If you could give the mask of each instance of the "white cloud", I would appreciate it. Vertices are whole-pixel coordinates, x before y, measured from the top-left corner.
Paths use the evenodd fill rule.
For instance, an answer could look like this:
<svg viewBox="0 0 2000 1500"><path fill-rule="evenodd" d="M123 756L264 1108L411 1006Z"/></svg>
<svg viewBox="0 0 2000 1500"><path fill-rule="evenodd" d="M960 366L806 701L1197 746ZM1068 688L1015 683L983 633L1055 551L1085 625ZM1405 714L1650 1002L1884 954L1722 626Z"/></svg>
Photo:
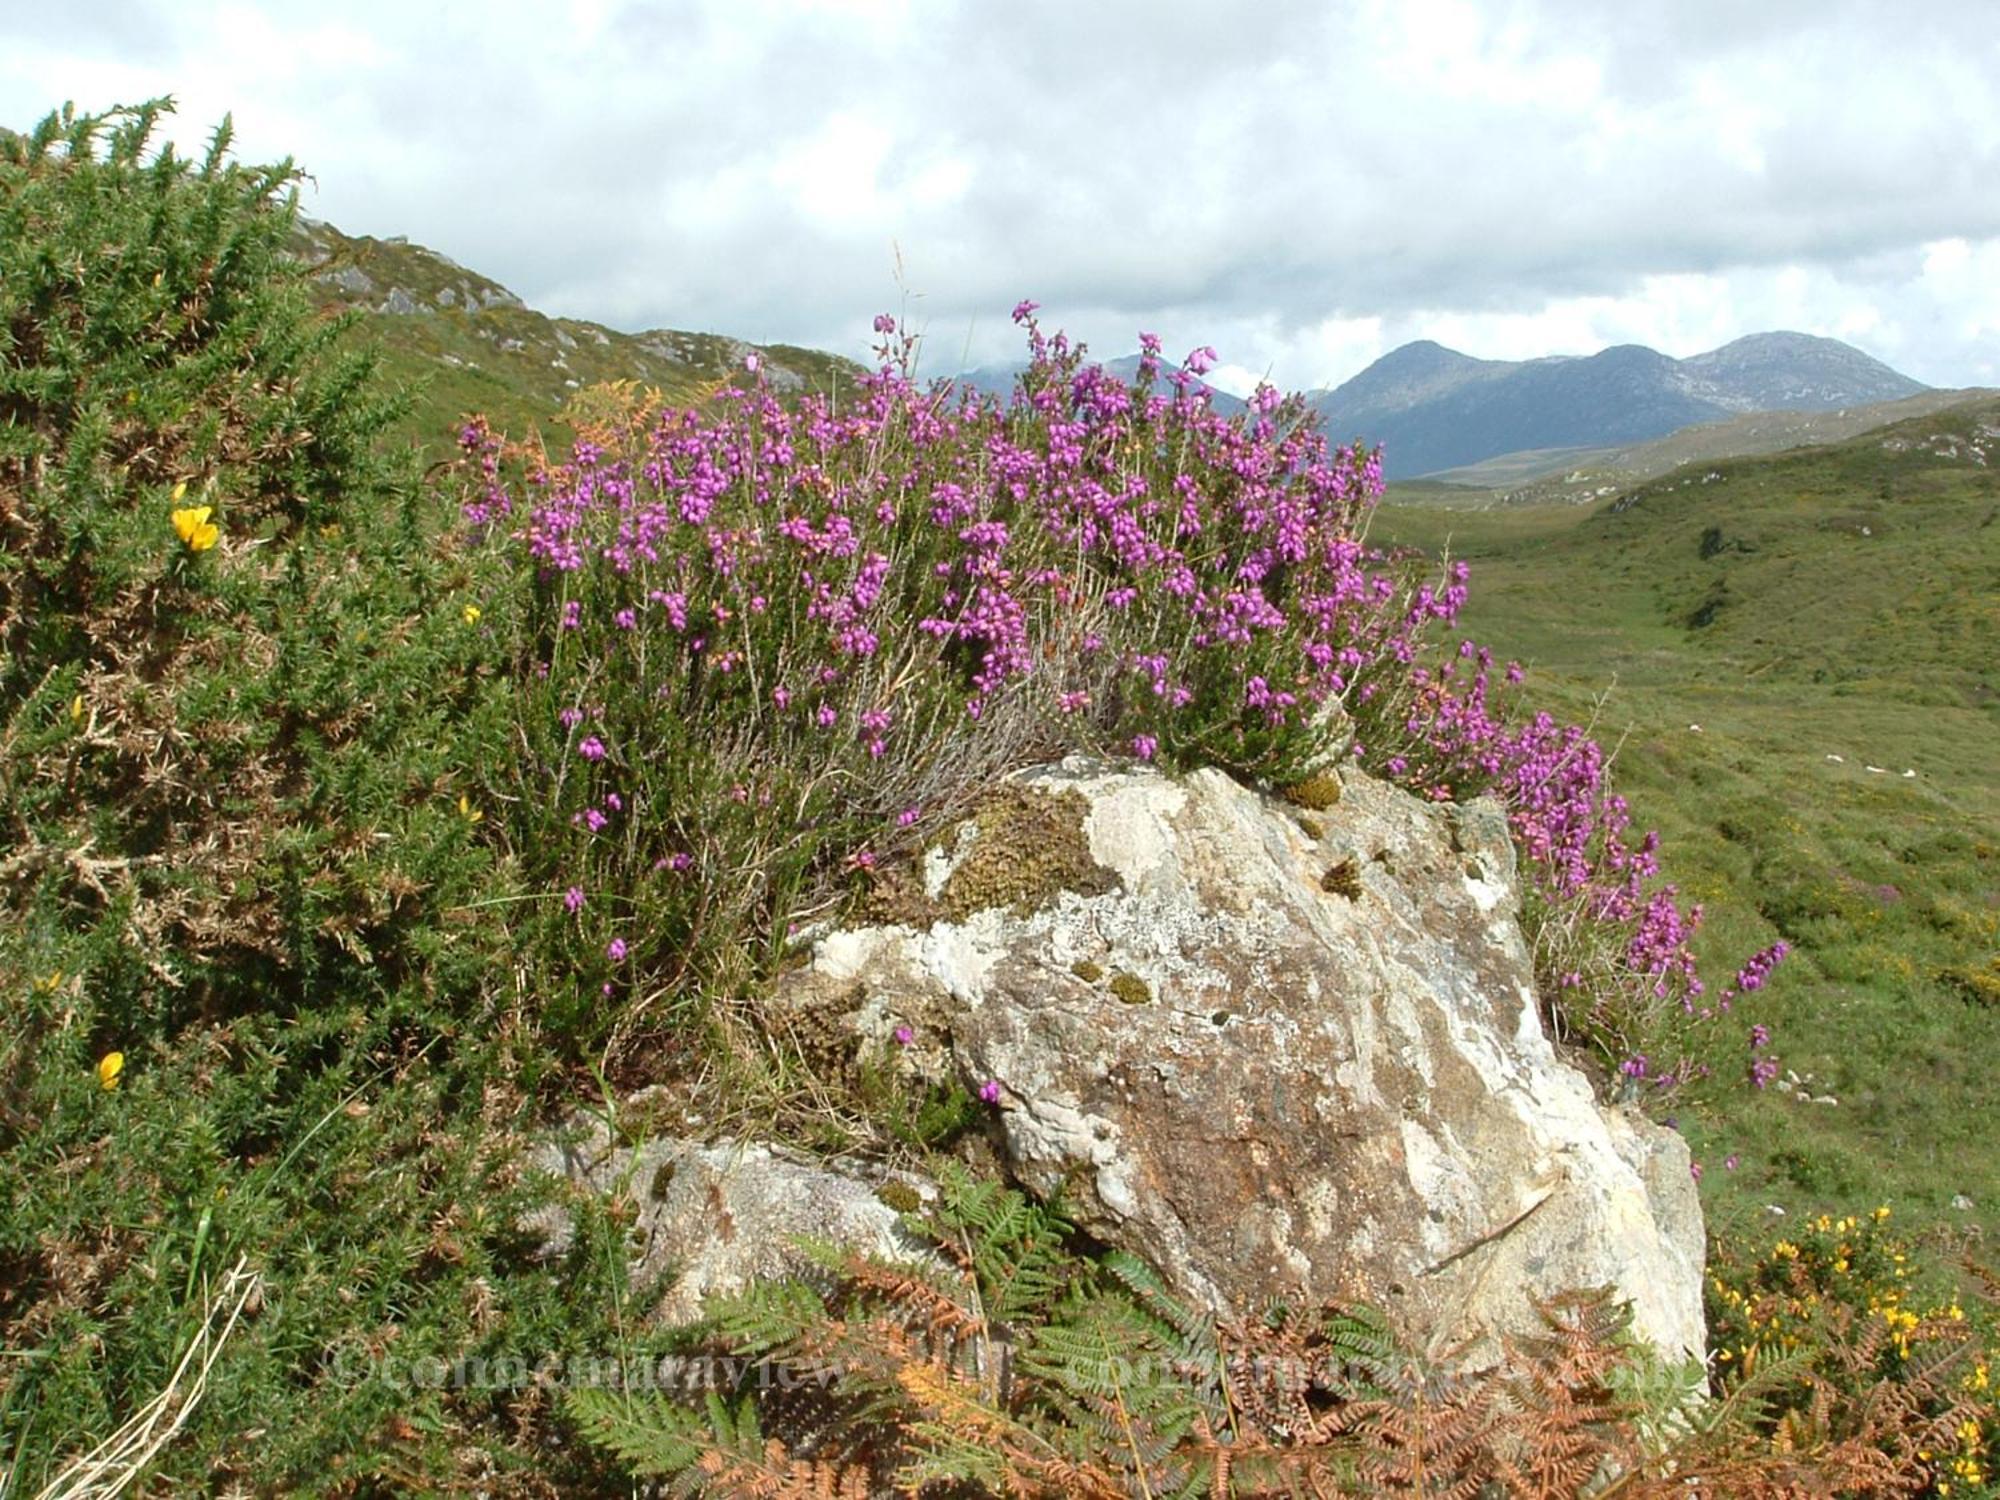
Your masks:
<svg viewBox="0 0 2000 1500"><path fill-rule="evenodd" d="M624 324L704 327L863 351L872 313L901 305L896 257L937 349L1005 359L1020 347L1005 310L1026 294L1107 355L1156 330L1173 350L1214 343L1237 381L1332 384L1408 337L1431 337L1485 357L1518 357L1636 340L1681 355L1771 326L1846 337L1926 381L1998 380L2000 233L2000 19L1987 0L1934 0L1915 10L1797 0L1682 0L1668 7L1607 7L1594 0L1375 0L1349 7L1271 0L1250 16L1189 0L1018 0L1008 7L885 0L501 0L476 8L356 0L332 13L273 0L72 0L22 11L0 60L0 120L24 126L66 97L89 109L171 91L181 99L180 139L192 147L231 109L246 158L293 155L318 178L308 209L359 233L405 233L507 283L538 307Z"/></svg>

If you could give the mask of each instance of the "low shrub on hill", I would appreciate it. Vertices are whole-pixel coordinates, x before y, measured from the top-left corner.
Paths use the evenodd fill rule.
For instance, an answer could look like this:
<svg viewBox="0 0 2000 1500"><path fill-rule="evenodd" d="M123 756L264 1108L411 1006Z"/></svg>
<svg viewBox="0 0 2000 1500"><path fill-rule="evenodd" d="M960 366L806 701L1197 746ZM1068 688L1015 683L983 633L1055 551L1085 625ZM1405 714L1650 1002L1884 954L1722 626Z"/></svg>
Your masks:
<svg viewBox="0 0 2000 1500"><path fill-rule="evenodd" d="M31 1493L102 1438L109 1444L95 1484L126 1483L149 1458L156 1486L288 1488L339 1464L437 1463L399 1457L390 1424L418 1419L449 1466L448 1429L402 1393L338 1379L340 1348L454 1353L479 1340L591 1338L586 1312L549 1316L559 1284L517 1271L515 1113L506 1102L505 933L463 919L510 885L462 804L464 766L505 683L462 609L467 566L425 516L414 466L375 443L397 400L311 310L284 247L296 172L231 162L226 123L197 162L151 146L164 103L93 116L66 111L0 143L0 997L0 1491Z"/></svg>

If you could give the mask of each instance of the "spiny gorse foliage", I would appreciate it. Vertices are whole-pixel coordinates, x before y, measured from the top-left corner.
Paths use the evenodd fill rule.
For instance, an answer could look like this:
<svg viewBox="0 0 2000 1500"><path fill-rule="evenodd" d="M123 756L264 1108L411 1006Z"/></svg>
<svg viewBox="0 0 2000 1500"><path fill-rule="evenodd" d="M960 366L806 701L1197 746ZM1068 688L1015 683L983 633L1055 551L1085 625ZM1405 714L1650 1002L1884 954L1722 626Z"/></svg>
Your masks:
<svg viewBox="0 0 2000 1500"><path fill-rule="evenodd" d="M8 897L65 900L82 911L116 912L133 949L164 986L281 974L308 981L332 951L369 956L368 928L385 926L413 873L371 868L367 821L387 813L402 790L350 751L411 739L409 674L464 668L468 653L446 636L395 650L423 631L420 610L442 571L416 532L414 474L375 444L399 399L374 379L372 357L338 347L341 325L315 316L284 246L296 212L293 166L234 163L226 120L198 163L150 145L167 102L92 115L65 110L0 145L0 808L6 820ZM371 642L370 617L419 614ZM361 827L338 828L359 802L369 804Z"/></svg>
<svg viewBox="0 0 2000 1500"><path fill-rule="evenodd" d="M166 1389L216 1278L240 1260L261 1279L201 1400L149 1479L159 1488L288 1489L378 1464L433 1484L456 1467L450 1398L340 1377L337 1351L453 1356L496 1339L545 1351L590 1334L596 1286L554 1317L548 1278L524 1271L516 1234L515 1106L495 1065L505 946L461 910L507 892L454 771L492 698L483 642L454 596L463 567L422 518L411 466L375 443L396 398L311 310L284 247L295 171L232 162L226 124L197 162L153 146L164 103L91 115L66 110L0 143L0 1004L0 1491L32 1492ZM431 1434L426 1451L403 1453L394 1433Z"/></svg>

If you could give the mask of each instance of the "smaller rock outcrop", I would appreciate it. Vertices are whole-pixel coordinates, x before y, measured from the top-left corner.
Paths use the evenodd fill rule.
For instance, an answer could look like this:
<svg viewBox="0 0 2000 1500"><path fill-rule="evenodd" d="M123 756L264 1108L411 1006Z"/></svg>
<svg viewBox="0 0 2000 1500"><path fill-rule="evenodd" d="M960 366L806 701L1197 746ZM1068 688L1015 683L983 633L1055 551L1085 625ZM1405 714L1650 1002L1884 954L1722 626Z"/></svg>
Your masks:
<svg viewBox="0 0 2000 1500"><path fill-rule="evenodd" d="M541 1142L530 1154L531 1166L589 1192L623 1202L632 1218L628 1231L628 1279L642 1296L672 1277L653 1314L669 1326L695 1321L706 1298L737 1293L751 1283L806 1272L812 1263L797 1250L800 1237L811 1236L892 1261L928 1253L898 1226L900 1214L935 1196L935 1185L907 1174L888 1174L861 1164L819 1161L777 1147L747 1142L708 1143L667 1135L624 1145L596 1119L577 1122L564 1139ZM543 1237L542 1253L550 1258L567 1252L573 1240L573 1222L558 1202L523 1226Z"/></svg>

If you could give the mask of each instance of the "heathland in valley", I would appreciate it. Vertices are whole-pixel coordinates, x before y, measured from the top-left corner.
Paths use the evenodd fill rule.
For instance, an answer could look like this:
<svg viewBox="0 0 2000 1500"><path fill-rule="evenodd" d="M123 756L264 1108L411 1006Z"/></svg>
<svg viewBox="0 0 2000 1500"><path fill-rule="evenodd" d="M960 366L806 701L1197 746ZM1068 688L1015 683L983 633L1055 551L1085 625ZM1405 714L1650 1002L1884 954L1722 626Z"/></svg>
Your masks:
<svg viewBox="0 0 2000 1500"><path fill-rule="evenodd" d="M0 1494L406 1492L1030 1495L1984 1495L2000 1454L1992 1126L2000 1052L2000 398L1974 391L1773 453L1746 416L1597 468L1585 503L1519 491L1547 457L1382 489L1380 456L1276 390L1225 403L1154 342L1108 370L1018 306L1028 361L1001 395L918 378L910 331L881 317L877 360L551 318L433 252L299 219L293 168L161 152L155 105L0 136ZM1619 1309L1587 1294L1547 1309L1549 1334L1483 1376L1418 1358L1367 1302L1209 1316L994 1172L995 1080L910 1084L770 1030L760 1002L819 922L861 909L997 778L1070 750L1294 790L1326 775L1328 752L1431 800L1497 796L1518 842L1544 1022L1605 1093L1671 1123L1692 1145L1709 1232L1707 1361L1677 1370L1625 1337ZM559 1190L525 1165L532 1143L582 1114L628 1144L648 1132L647 1085L726 1135L930 1173L940 1193L893 1204L930 1259L898 1271L842 1255L663 1330L626 1275L640 1204L619 1193L565 1198L561 1252L528 1230ZM832 1381L651 1392L532 1376L607 1351L636 1366L710 1357ZM1122 1383L1109 1350L1157 1355L1158 1380Z"/></svg>

